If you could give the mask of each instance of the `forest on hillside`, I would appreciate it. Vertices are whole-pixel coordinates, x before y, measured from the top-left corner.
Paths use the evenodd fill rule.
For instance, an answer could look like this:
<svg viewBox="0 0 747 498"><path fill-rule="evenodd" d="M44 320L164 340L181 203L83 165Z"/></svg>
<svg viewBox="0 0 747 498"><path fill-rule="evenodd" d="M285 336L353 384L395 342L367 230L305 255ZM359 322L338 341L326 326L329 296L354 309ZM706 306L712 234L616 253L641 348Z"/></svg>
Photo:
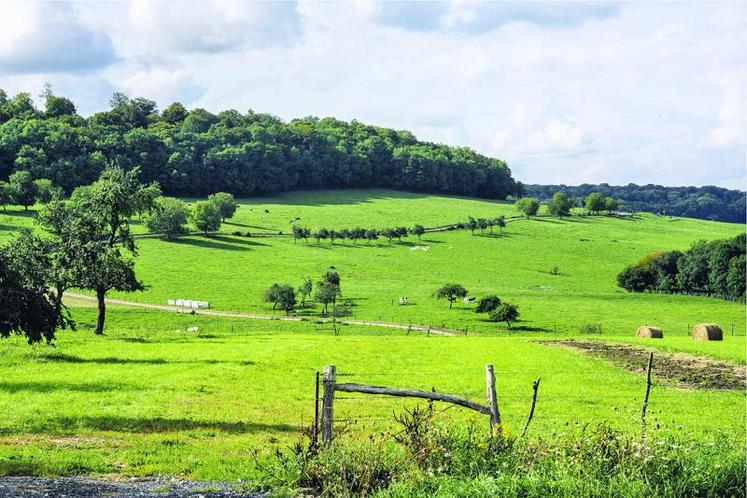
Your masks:
<svg viewBox="0 0 747 498"><path fill-rule="evenodd" d="M87 118L79 116L72 100L56 95L47 86L43 110L37 109L28 92L10 97L0 89L0 180L5 180L15 171L29 171L34 178L47 178L68 193L78 186L93 183L108 164L130 169L140 167L143 182L157 181L165 194L179 196L203 196L220 190L243 196L269 194L296 189L376 187L501 199L520 194L521 188L503 161L481 155L470 149L419 141L412 133L329 118L307 117L286 122L269 114L228 110L215 114L200 108L188 110L178 101L159 111L153 101L143 98L131 99L119 92L112 96L109 110L96 113Z"/></svg>
<svg viewBox="0 0 747 498"><path fill-rule="evenodd" d="M620 210L632 212L643 211L664 215L688 217L718 221L745 223L746 201L747 194L743 191L726 189L714 186L692 187L668 187L650 184L644 185L629 184L624 186L613 186L604 183L600 184L584 184L577 186L555 185L523 185L525 195L543 200L550 200L554 193L561 191L571 198L576 199L579 205L583 205L583 199L591 193L598 192L613 198L620 202Z"/></svg>

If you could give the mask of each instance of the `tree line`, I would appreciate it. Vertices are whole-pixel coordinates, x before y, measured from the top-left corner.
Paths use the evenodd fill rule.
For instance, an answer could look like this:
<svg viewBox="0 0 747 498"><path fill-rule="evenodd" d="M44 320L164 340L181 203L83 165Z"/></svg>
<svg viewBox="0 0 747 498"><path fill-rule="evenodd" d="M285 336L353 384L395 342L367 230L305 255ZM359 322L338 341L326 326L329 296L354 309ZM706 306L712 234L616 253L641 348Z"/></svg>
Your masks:
<svg viewBox="0 0 747 498"><path fill-rule="evenodd" d="M685 252L675 251L650 253L636 263L625 268L617 277L618 285L631 292L646 292L679 293L710 296L724 299L745 301L745 250L746 238L744 233L734 238L707 242L699 241Z"/></svg>
<svg viewBox="0 0 747 498"><path fill-rule="evenodd" d="M160 111L153 101L143 98L130 98L118 92L112 96L109 109L85 118L78 115L74 103L65 97L55 95L48 86L44 96L44 110L36 109L28 92L10 97L0 89L0 179L7 179L15 172L29 172L32 179L47 178L68 193L77 187L94 182L109 163L129 171L139 166L144 182L158 182L165 194L173 196L203 196L220 190L242 196L271 194L296 189L377 187L502 199L521 194L521 185L512 178L510 170L503 161L481 155L470 149L420 141L410 132L327 118L306 117L285 122L269 114L228 110L215 114L199 108L189 110L177 101Z"/></svg>
<svg viewBox="0 0 747 498"><path fill-rule="evenodd" d="M601 184L584 184L577 186L555 185L524 185L524 195L546 201L550 200L556 192L562 192L580 205L589 194L597 192L618 200L620 209L630 212L644 211L662 215L679 216L718 221L746 223L747 192L737 190L731 190L715 186L689 187L669 187L649 184L645 185L630 184L623 186L613 186L603 183Z"/></svg>

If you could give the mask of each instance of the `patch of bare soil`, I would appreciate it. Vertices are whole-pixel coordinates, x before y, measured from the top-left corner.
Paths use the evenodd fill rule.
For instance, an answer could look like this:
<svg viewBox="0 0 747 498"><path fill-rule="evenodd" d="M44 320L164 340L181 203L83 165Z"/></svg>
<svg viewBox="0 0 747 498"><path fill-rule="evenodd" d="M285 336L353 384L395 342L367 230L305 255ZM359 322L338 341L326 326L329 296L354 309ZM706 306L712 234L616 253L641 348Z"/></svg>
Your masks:
<svg viewBox="0 0 747 498"><path fill-rule="evenodd" d="M652 348L639 347L627 344L609 343L600 341L567 339L559 340L537 341L543 344L562 347L610 361L616 366L632 372L645 373L650 352L654 353L652 372L654 378L672 383L680 387L694 389L733 390L744 390L747 386L747 367L706 357L679 353L671 353Z"/></svg>

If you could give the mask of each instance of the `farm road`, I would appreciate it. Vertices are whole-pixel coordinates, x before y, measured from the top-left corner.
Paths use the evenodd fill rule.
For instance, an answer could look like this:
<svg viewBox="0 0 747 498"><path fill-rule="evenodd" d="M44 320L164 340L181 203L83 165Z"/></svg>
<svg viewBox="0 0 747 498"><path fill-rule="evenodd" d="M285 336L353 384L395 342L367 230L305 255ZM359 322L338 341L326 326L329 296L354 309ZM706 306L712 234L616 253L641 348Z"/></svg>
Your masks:
<svg viewBox="0 0 747 498"><path fill-rule="evenodd" d="M197 310L174 306L143 303L107 298L105 303L113 305L129 307L138 307L157 310L199 315L246 319L264 320L306 321L302 317L288 316L277 316L261 314ZM346 325L358 325L375 327L416 331L445 336L461 335L464 333L458 330L420 325L414 325L375 321L357 320L339 320L335 323ZM96 297L73 293L65 293L66 297L87 301L95 301ZM333 323L328 319L317 319L327 323Z"/></svg>

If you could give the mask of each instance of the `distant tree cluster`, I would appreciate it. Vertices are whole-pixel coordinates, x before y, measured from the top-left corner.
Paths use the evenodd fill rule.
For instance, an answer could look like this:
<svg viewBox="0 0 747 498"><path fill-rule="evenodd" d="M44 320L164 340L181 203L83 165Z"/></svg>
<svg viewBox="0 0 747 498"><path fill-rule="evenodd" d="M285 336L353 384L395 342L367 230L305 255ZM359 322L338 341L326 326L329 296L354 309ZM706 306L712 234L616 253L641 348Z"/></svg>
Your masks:
<svg viewBox="0 0 747 498"><path fill-rule="evenodd" d="M425 232L425 228L421 225L416 225L409 229L403 226L381 229L355 227L357 228L336 230L322 227L318 228L313 232L308 228L296 225L292 226L292 233L295 241L302 239L308 242L308 239L313 237L318 244L323 240L329 240L332 244L339 240L340 241L350 240L353 244L365 240L367 244L379 239L379 237L385 237L391 243L394 238L401 242L402 238L406 237L410 234L414 234L420 238Z"/></svg>
<svg viewBox="0 0 747 498"><path fill-rule="evenodd" d="M714 186L692 187L668 187L657 185L643 185L629 184L625 186L611 186L605 183L596 185L586 184L578 186L552 185L524 185L525 195L549 202L555 193L561 192L578 205L582 205L589 194L596 192L619 201L619 209L631 212L645 211L663 215L680 216L711 220L741 223L747 222L746 205L747 193L739 190L731 190Z"/></svg>
<svg viewBox="0 0 747 498"><path fill-rule="evenodd" d="M190 110L175 102L159 112L154 101L115 93L111 99L109 110L84 118L78 115L74 104L67 98L55 95L47 88L44 110L36 109L29 93L20 93L11 98L0 89L0 179L7 179L14 172L29 172L32 179L47 178L68 193L78 186L92 183L108 164L115 164L127 170L140 167L144 182L158 181L165 193L172 196L203 196L220 190L243 196L268 194L297 189L367 187L378 187L503 199L522 192L504 161L481 155L466 147L452 147L417 140L412 133L329 118L308 117L285 122L272 115L228 110L215 114L200 108Z"/></svg>
<svg viewBox="0 0 747 498"><path fill-rule="evenodd" d="M223 192L209 195L207 200L195 202L191 208L182 200L170 197L159 198L155 203L154 208L146 221L146 225L151 232L160 234L167 239L174 239L189 233L187 222L191 222L197 230L207 236L211 232L219 231L222 222L233 216L238 206L232 194Z"/></svg>
<svg viewBox="0 0 747 498"><path fill-rule="evenodd" d="M288 313L292 312L296 308L297 300L297 296L301 296L301 306L305 307L309 298L314 290L314 285L311 279L306 277L298 289L294 289L292 285L275 283L265 292L264 298L265 302L273 303L273 310L279 307ZM341 293L340 280L339 274L335 271L327 271L319 280L316 284L316 290L314 293L314 299L323 306L322 313L326 315L329 311L329 305L333 305L333 310Z"/></svg>
<svg viewBox="0 0 747 498"><path fill-rule="evenodd" d="M647 255L635 264L627 267L617 276L618 285L631 292L647 292L680 293L711 296L732 300L745 300L745 233L734 238L709 242L699 241L684 253L677 251L652 253Z"/></svg>
<svg viewBox="0 0 747 498"><path fill-rule="evenodd" d="M493 294L484 297L479 300L475 309L475 313L488 313L488 321L497 322L505 322L510 330L511 324L517 321L520 316L517 305L503 302L498 296ZM451 309L454 302L460 298L464 298L468 295L468 291L463 285L456 283L448 283L434 291L434 296L438 299L446 299L449 303L449 309Z"/></svg>

